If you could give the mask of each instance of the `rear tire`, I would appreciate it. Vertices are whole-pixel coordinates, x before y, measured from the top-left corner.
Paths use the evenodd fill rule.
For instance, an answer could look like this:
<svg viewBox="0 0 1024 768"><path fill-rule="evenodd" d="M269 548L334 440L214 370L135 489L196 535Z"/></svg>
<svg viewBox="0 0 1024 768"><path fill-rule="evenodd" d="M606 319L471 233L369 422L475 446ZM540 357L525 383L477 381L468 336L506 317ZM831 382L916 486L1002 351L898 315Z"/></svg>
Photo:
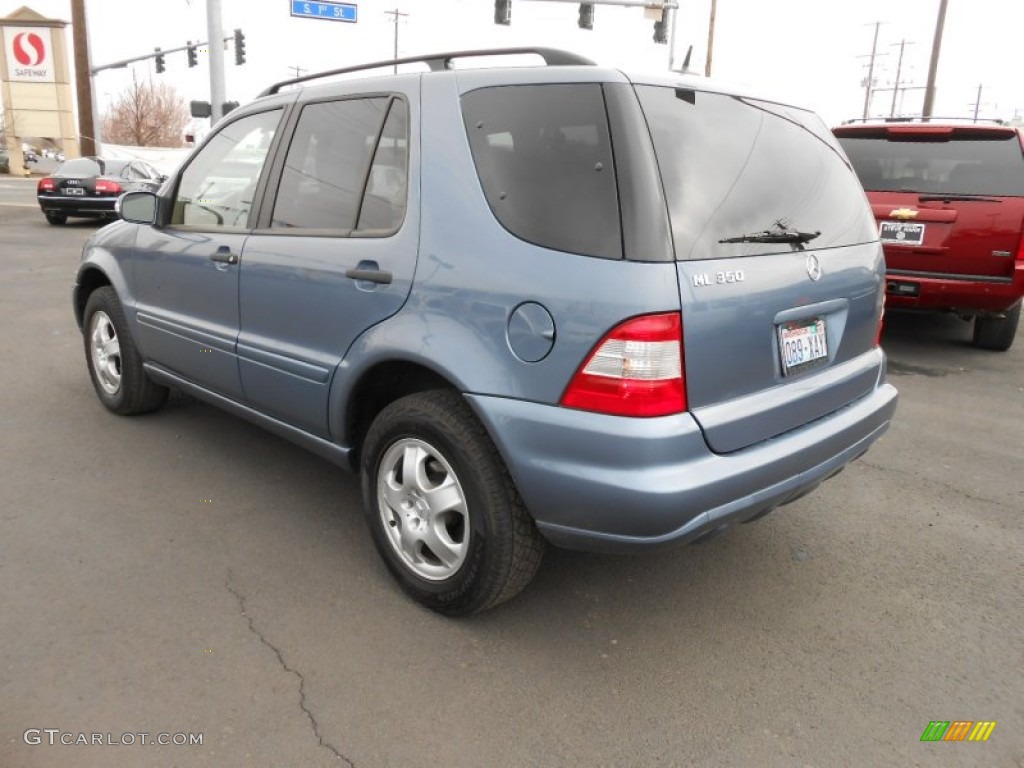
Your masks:
<svg viewBox="0 0 1024 768"><path fill-rule="evenodd" d="M64 225L67 220L67 216L62 214L46 213L45 217L49 224L54 225Z"/></svg>
<svg viewBox="0 0 1024 768"><path fill-rule="evenodd" d="M519 593L537 572L545 543L530 517L492 440L457 392L436 390L406 396L387 406L372 423L363 446L361 468L364 508L375 546L401 587L415 600L434 611L450 616L471 614L495 606Z"/></svg>
<svg viewBox="0 0 1024 768"><path fill-rule="evenodd" d="M1004 317L979 316L974 319L973 344L979 348L997 351L1006 351L1012 346L1019 322L1022 302L1018 301L1015 305L1005 312Z"/></svg>
<svg viewBox="0 0 1024 768"><path fill-rule="evenodd" d="M122 415L141 414L159 409L168 398L168 389L151 381L142 367L142 360L131 338L122 306L113 288L106 285L91 292L84 311L83 336L88 369L98 397L109 410Z"/></svg>

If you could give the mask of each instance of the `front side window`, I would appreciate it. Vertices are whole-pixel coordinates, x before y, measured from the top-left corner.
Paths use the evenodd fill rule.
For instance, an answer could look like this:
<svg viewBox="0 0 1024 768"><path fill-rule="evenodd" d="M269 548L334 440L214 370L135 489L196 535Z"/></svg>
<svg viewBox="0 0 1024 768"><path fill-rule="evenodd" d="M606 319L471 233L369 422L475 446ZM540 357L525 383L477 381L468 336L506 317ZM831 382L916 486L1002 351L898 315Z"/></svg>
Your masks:
<svg viewBox="0 0 1024 768"><path fill-rule="evenodd" d="M518 238L552 249L612 259L623 258L618 192L606 108L600 84L546 84L488 87L467 93L462 99L463 116L474 162L488 203L501 224Z"/></svg>
<svg viewBox="0 0 1024 768"><path fill-rule="evenodd" d="M191 162L182 174L177 190L171 224L199 227L209 229L246 227L265 159L281 118L281 110L272 110L239 119L218 132Z"/></svg>
<svg viewBox="0 0 1024 768"><path fill-rule="evenodd" d="M395 230L404 217L407 184L408 122L407 106L403 100L382 96L310 104L304 107L288 152L271 221L271 228L347 231L357 234L383 233Z"/></svg>

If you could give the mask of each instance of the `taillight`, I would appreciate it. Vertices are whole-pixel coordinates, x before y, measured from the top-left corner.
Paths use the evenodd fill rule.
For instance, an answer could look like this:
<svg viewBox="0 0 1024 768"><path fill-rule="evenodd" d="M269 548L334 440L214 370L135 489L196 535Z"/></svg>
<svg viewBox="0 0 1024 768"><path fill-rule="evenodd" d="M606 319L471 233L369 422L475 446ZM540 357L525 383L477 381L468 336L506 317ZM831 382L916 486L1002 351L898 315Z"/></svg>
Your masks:
<svg viewBox="0 0 1024 768"><path fill-rule="evenodd" d="M1024 261L1024 230L1022 230L1021 237L1019 242L1018 249L1016 256L1016 261Z"/></svg>
<svg viewBox="0 0 1024 768"><path fill-rule="evenodd" d="M40 180L37 186L37 192L50 191L55 190L56 186L55 181L51 178L47 177Z"/></svg>
<svg viewBox="0 0 1024 768"><path fill-rule="evenodd" d="M123 190L120 184L114 181L100 179L95 182L95 191L100 194L109 193L118 194Z"/></svg>
<svg viewBox="0 0 1024 768"><path fill-rule="evenodd" d="M683 371L682 324L680 312L640 316L626 321L613 329L601 340L570 382L561 400L563 406L614 415L641 417L661 416L685 411L687 407Z"/></svg>

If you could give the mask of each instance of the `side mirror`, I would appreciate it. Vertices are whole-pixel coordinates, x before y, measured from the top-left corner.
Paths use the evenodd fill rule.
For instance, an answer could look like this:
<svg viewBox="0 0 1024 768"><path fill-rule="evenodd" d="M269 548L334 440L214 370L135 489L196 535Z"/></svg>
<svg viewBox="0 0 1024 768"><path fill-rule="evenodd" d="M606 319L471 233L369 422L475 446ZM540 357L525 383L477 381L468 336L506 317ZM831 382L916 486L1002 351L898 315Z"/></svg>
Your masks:
<svg viewBox="0 0 1024 768"><path fill-rule="evenodd" d="M158 206L158 197L151 192L137 191L124 193L119 197L115 205L115 210L120 218L131 223L151 225L156 221Z"/></svg>

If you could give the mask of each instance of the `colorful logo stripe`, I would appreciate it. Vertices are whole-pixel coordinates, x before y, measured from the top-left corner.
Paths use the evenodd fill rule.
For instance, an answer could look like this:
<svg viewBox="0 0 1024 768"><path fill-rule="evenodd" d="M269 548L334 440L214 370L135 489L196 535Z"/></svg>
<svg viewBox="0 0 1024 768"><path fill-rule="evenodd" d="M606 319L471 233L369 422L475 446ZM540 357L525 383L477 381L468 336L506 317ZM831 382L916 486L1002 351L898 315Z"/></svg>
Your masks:
<svg viewBox="0 0 1024 768"><path fill-rule="evenodd" d="M996 721L930 721L920 738L921 742L930 742L945 741L949 742L974 741L987 741L996 726Z"/></svg>

